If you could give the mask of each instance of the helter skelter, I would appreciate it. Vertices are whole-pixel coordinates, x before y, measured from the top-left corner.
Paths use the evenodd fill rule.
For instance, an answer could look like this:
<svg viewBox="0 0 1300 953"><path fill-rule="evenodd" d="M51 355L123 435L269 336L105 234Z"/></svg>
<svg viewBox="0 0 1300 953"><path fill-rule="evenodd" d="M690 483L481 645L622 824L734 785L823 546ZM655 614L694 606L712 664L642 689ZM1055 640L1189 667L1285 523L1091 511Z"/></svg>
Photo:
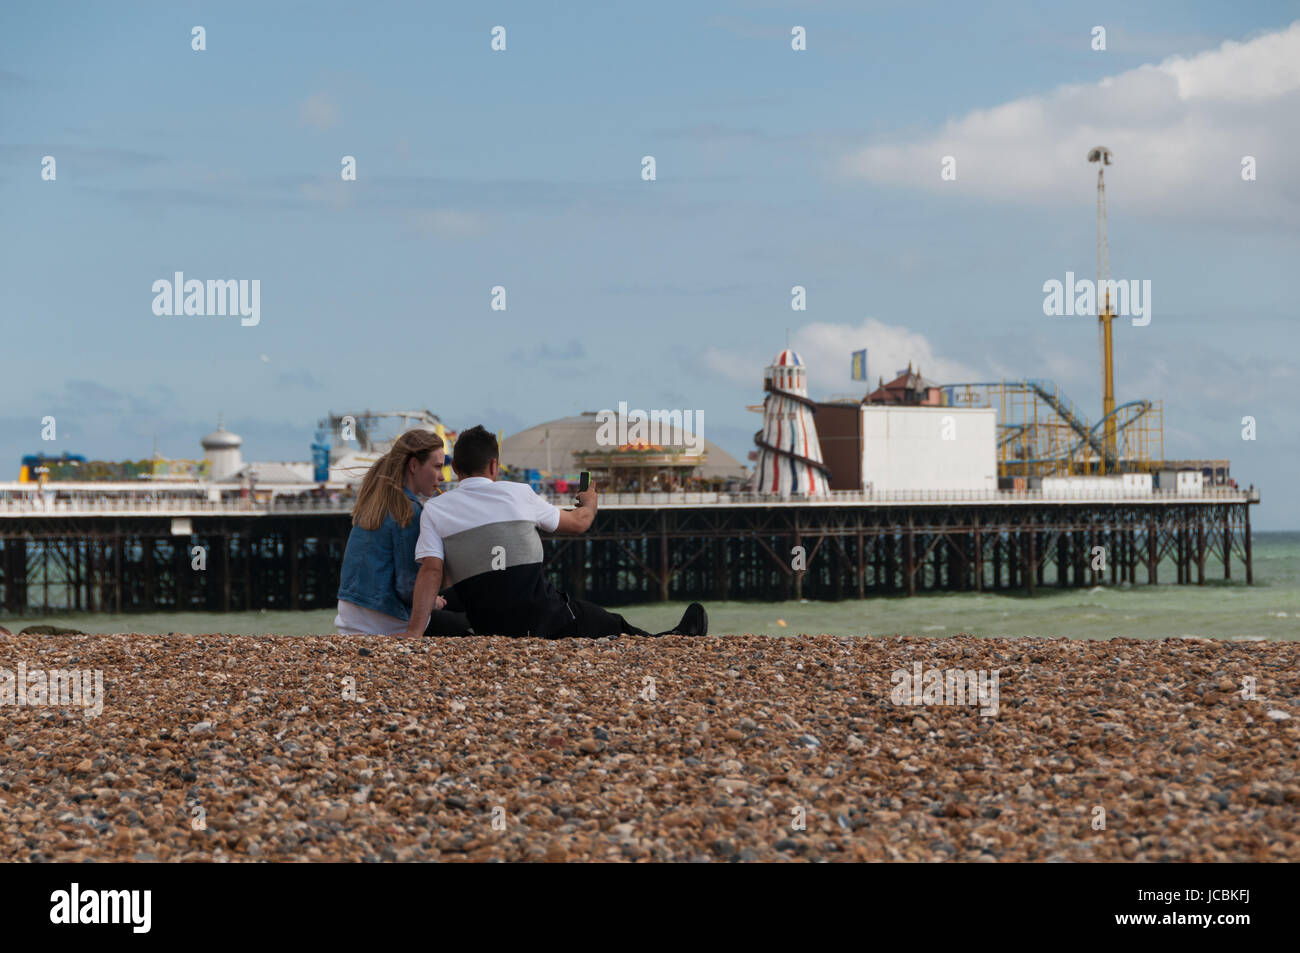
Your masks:
<svg viewBox="0 0 1300 953"><path fill-rule="evenodd" d="M757 492L782 495L816 496L829 494L830 471L823 461L814 419L815 403L807 396L806 371L802 360L796 352L788 348L779 353L764 373L763 429L754 435L758 453L754 488Z"/></svg>

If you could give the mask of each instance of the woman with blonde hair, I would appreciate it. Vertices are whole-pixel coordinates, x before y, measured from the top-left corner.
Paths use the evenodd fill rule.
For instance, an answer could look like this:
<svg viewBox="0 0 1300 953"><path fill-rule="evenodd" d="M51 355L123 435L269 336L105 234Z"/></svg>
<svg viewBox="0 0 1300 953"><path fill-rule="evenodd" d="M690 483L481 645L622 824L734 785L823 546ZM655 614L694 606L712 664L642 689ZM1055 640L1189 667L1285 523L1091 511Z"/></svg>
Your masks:
<svg viewBox="0 0 1300 953"><path fill-rule="evenodd" d="M341 634L393 635L406 633L415 581L419 568L413 557L420 527L419 512L424 500L437 494L445 459L443 440L435 433L419 429L406 431L394 443L391 449L366 472L353 507L353 526L347 542L340 578L336 630ZM465 614L445 610L445 600L440 596L425 634L462 635L470 632Z"/></svg>

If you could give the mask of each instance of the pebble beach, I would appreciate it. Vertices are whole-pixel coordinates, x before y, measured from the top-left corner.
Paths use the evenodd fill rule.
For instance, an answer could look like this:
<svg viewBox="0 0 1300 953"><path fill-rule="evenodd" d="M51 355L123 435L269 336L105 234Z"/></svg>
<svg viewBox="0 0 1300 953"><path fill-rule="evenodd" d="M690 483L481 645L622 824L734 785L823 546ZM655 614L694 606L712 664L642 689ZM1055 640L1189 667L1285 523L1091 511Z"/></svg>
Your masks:
<svg viewBox="0 0 1300 953"><path fill-rule="evenodd" d="M762 636L544 641L491 638L396 640L377 637L206 635L5 635L0 638L0 672L102 671L102 712L4 698L0 708L0 860L21 862L500 861L834 862L839 861L1300 861L1300 644L1193 639L1111 640ZM899 689L899 674L933 669L996 674L997 699L924 699Z"/></svg>

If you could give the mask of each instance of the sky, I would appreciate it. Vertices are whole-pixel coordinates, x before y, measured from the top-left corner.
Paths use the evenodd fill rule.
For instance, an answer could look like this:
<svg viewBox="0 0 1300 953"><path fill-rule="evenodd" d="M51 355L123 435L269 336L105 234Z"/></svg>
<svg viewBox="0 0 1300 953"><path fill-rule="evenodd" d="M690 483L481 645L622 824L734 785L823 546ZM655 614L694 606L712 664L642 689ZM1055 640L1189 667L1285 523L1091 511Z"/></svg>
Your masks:
<svg viewBox="0 0 1300 953"><path fill-rule="evenodd" d="M194 458L218 419L243 437L245 460L307 460L317 418L362 409L428 408L455 429L480 423L508 434L557 417L615 407L703 410L706 436L744 461L761 421L762 369L788 341L802 354L814 398L863 393L850 376L850 351L866 347L872 381L912 363L934 382L1050 378L1095 422L1101 411L1096 318L1044 315L1044 282L1096 276L1096 166L1085 159L1094 145L1113 150L1106 173L1111 277L1152 282L1150 323L1115 322L1116 399L1163 400L1166 458L1231 458L1234 477L1263 491L1252 518L1259 529L1300 528L1296 262L1300 248L1300 3L709 3L6 2L0 6L0 479L15 479L22 454L65 451L102 459ZM259 281L260 317L154 314L155 281L185 278ZM791 309L793 287L806 288L806 310ZM56 440L41 440L45 416L56 417ZM343 156L355 157L356 180L342 179ZM794 28L802 26L807 49L791 49Z"/></svg>

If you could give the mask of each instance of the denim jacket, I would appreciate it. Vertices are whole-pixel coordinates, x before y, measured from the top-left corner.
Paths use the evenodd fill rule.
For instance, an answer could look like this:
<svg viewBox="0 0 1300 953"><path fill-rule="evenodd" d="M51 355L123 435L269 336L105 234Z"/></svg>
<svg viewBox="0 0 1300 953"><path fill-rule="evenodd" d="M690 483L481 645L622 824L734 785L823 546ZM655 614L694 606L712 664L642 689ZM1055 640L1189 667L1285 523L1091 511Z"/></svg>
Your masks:
<svg viewBox="0 0 1300 953"><path fill-rule="evenodd" d="M419 533L422 502L405 487L404 491L413 504L413 516L405 528L399 526L390 513L386 514L382 526L376 530L367 530L354 524L348 538L341 571L338 598L404 620L409 620L418 565L415 561L414 554Z"/></svg>

